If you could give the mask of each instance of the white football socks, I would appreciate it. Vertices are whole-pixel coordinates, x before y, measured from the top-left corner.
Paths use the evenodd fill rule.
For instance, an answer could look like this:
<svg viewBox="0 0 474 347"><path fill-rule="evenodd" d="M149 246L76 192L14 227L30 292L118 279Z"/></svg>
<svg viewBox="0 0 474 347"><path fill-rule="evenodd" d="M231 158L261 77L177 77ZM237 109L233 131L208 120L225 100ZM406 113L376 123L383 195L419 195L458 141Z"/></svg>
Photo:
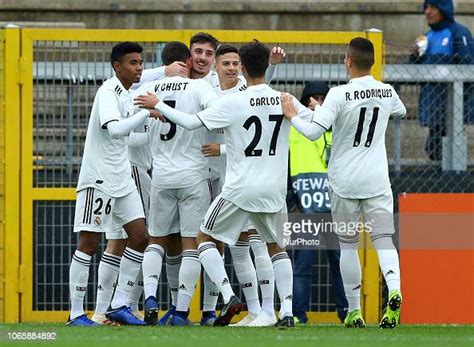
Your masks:
<svg viewBox="0 0 474 347"><path fill-rule="evenodd" d="M254 315L258 315L261 310L258 294L257 276L255 270L249 251L249 242L245 241L237 241L234 246L229 246L236 275L245 297L248 309L248 312Z"/></svg>
<svg viewBox="0 0 474 347"><path fill-rule="evenodd" d="M228 303L230 299L234 294L230 282L226 273L223 260L221 256L216 247L216 244L212 242L204 242L198 245L199 253L199 258L205 270L208 274L210 278L217 286L222 294L224 303Z"/></svg>
<svg viewBox="0 0 474 347"><path fill-rule="evenodd" d="M166 267L167 279L169 286L171 294L171 304L176 308L177 302L179 282L179 275L182 258L181 254L178 255L172 256L166 255Z"/></svg>
<svg viewBox="0 0 474 347"><path fill-rule="evenodd" d="M203 297L203 310L201 311L206 312L215 311L219 295L219 289L216 284L214 284L207 273L204 270L203 275L204 290Z"/></svg>
<svg viewBox="0 0 474 347"><path fill-rule="evenodd" d="M373 236L373 243L374 247L377 251L379 262L380 267L389 291L396 290L400 290L400 270L399 259L398 254L393 243L391 235L381 237Z"/></svg>
<svg viewBox="0 0 474 347"><path fill-rule="evenodd" d="M144 254L138 251L132 249L126 246L121 261L120 270L116 290L112 299L111 308L115 309L128 304L128 297L131 290L136 280L141 268Z"/></svg>
<svg viewBox="0 0 474 347"><path fill-rule="evenodd" d="M360 310L360 303L361 281L361 270L359 258L358 253L358 241L355 249L344 248L341 242L340 265L341 275L344 287L346 298L348 302L349 306L348 310L351 311L358 309Z"/></svg>
<svg viewBox="0 0 474 347"><path fill-rule="evenodd" d="M201 268L201 264L199 260L199 251L192 249L188 249L182 251L182 261L179 273L179 285L177 302L176 309L177 311L186 312L188 311L192 297L194 293L199 276Z"/></svg>
<svg viewBox="0 0 474 347"><path fill-rule="evenodd" d="M287 316L293 316L292 309L293 287L293 271L292 267L291 262L286 252L281 252L272 256L271 260L272 260L274 270L276 287L280 298L280 318L283 318Z"/></svg>
<svg viewBox="0 0 474 347"><path fill-rule="evenodd" d="M151 244L147 246L144 255L143 264L142 268L143 268L144 298L146 299L151 296L156 297L157 290L159 279L161 274L163 257L164 257L164 250L162 246L157 244Z"/></svg>
<svg viewBox="0 0 474 347"><path fill-rule="evenodd" d="M121 257L119 256L104 252L101 258L98 269L98 280L97 291L96 306L95 313L98 314L103 315L106 313L111 301L116 283L119 272L120 267Z"/></svg>
<svg viewBox="0 0 474 347"><path fill-rule="evenodd" d="M141 268L138 275L133 287L132 288L128 298L128 303L131 308L132 312L139 311L139 303L144 287L143 277L143 273L142 268Z"/></svg>
<svg viewBox="0 0 474 347"><path fill-rule="evenodd" d="M72 258L69 274L69 284L71 307L70 318L71 320L79 316L84 314L84 299L87 289L90 265L92 256L77 250L76 250Z"/></svg>
<svg viewBox="0 0 474 347"><path fill-rule="evenodd" d="M274 269L268 251L266 244L261 240L259 235L255 234L249 234L249 243L254 255L256 273L262 296L262 310L263 310L270 315L274 315L274 301L275 279Z"/></svg>

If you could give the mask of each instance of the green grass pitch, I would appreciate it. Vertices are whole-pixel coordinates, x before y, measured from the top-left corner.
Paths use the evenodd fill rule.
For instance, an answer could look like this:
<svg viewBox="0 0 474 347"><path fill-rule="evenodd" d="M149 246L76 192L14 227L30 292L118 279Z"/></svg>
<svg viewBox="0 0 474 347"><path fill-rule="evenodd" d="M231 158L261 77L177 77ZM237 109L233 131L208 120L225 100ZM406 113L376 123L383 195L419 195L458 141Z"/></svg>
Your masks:
<svg viewBox="0 0 474 347"><path fill-rule="evenodd" d="M280 330L273 328L235 328L231 327L219 328L197 326L193 327L99 327L95 328L67 327L62 324L45 323L29 324L0 324L0 346L15 345L76 346L80 347L107 346L121 347L156 346L164 347L187 346L196 347L207 346L242 347L246 346L261 347L293 346L297 347L308 346L316 347L329 346L334 347L353 346L396 346L400 347L409 346L451 346L455 347L468 346L474 346L474 325L460 326L449 325L415 326L402 325L392 330L381 330L376 326L368 326L363 329L348 329L341 326L331 325L316 325L298 326L294 329ZM18 332L55 332L55 340L19 340L18 336L26 336Z"/></svg>

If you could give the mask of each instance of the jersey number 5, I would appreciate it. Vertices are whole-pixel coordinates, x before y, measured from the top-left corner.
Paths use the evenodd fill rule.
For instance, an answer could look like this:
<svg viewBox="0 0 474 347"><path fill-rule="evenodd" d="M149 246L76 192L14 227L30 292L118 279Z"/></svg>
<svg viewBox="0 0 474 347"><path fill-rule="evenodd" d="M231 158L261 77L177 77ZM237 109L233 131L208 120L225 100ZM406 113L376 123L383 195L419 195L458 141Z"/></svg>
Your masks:
<svg viewBox="0 0 474 347"><path fill-rule="evenodd" d="M167 123L171 124L170 125L170 128L167 134L160 134L160 139L163 141L168 141L172 139L175 135L176 133L176 127L177 127L175 123L167 119L166 118ZM173 108L175 108L176 104L176 101L174 100L164 100L163 102L167 105Z"/></svg>
<svg viewBox="0 0 474 347"><path fill-rule="evenodd" d="M358 147L360 143L362 134L367 108L363 106L360 110L359 119L355 136L353 143L353 147ZM365 142L365 147L370 147L374 136L375 128L378 118L379 108L374 106L373 112L373 116L369 126L369 129L366 141Z"/></svg>
<svg viewBox="0 0 474 347"><path fill-rule="evenodd" d="M243 125L245 129L249 130L253 123L255 126L255 133L253 139L244 151L244 152L247 157L258 156L262 156L263 150L261 149L256 149L262 135L262 123L259 117L254 115L247 119ZM275 122L275 125L271 139L269 151L269 156L274 156L276 153L276 148L277 144L278 136L284 116L280 114L278 115L269 115L269 122Z"/></svg>

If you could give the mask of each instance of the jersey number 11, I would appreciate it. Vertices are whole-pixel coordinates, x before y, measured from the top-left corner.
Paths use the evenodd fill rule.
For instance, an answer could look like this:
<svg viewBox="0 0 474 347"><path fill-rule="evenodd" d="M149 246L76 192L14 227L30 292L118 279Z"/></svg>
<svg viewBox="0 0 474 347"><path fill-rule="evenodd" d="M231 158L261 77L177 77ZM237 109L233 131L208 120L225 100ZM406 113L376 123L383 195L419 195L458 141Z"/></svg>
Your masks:
<svg viewBox="0 0 474 347"><path fill-rule="evenodd" d="M367 108L363 106L360 110L359 119L355 136L353 144L353 147L358 147L361 141L361 136L362 134ZM375 128L378 118L379 108L374 106L372 119L370 123L367 138L365 142L365 147L370 147L373 139Z"/></svg>

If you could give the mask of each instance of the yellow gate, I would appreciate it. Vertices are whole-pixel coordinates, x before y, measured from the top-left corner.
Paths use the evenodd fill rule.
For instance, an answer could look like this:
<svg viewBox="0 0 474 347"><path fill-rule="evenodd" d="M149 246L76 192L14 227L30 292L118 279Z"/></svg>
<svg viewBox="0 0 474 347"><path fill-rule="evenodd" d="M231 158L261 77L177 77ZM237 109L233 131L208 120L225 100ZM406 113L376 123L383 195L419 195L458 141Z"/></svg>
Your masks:
<svg viewBox="0 0 474 347"><path fill-rule="evenodd" d="M113 44L120 41L136 41L144 45L144 61L157 64L162 43L174 40L187 43L198 30L128 30L18 29L1 30L0 67L2 78L0 85L0 121L2 125L2 148L0 153L3 157L1 215L4 223L0 228L0 267L3 280L0 296L1 319L6 322L65 321L68 314L68 277L69 263L76 244L72 229L74 211L75 189L87 122L94 95L101 82L113 74L107 57ZM292 64L283 64L278 70L275 87L299 95L303 81L311 79L323 79L341 82L346 79L345 71L340 70L346 45L353 37L364 36L373 41L376 51L376 64L373 69L374 77L382 79L382 34L378 32L305 32L283 31L221 31L207 30L222 42L238 44L256 39L271 45L277 44L284 47ZM364 282L363 307L367 322L377 322L379 318L379 279L378 264L375 252L364 248L361 252ZM335 313L309 312L309 319L314 322L337 322ZM191 309L191 320L198 320L200 300L197 290ZM315 49L320 50L321 61L314 61ZM337 69L314 69L325 64ZM86 303L91 309L92 301Z"/></svg>

